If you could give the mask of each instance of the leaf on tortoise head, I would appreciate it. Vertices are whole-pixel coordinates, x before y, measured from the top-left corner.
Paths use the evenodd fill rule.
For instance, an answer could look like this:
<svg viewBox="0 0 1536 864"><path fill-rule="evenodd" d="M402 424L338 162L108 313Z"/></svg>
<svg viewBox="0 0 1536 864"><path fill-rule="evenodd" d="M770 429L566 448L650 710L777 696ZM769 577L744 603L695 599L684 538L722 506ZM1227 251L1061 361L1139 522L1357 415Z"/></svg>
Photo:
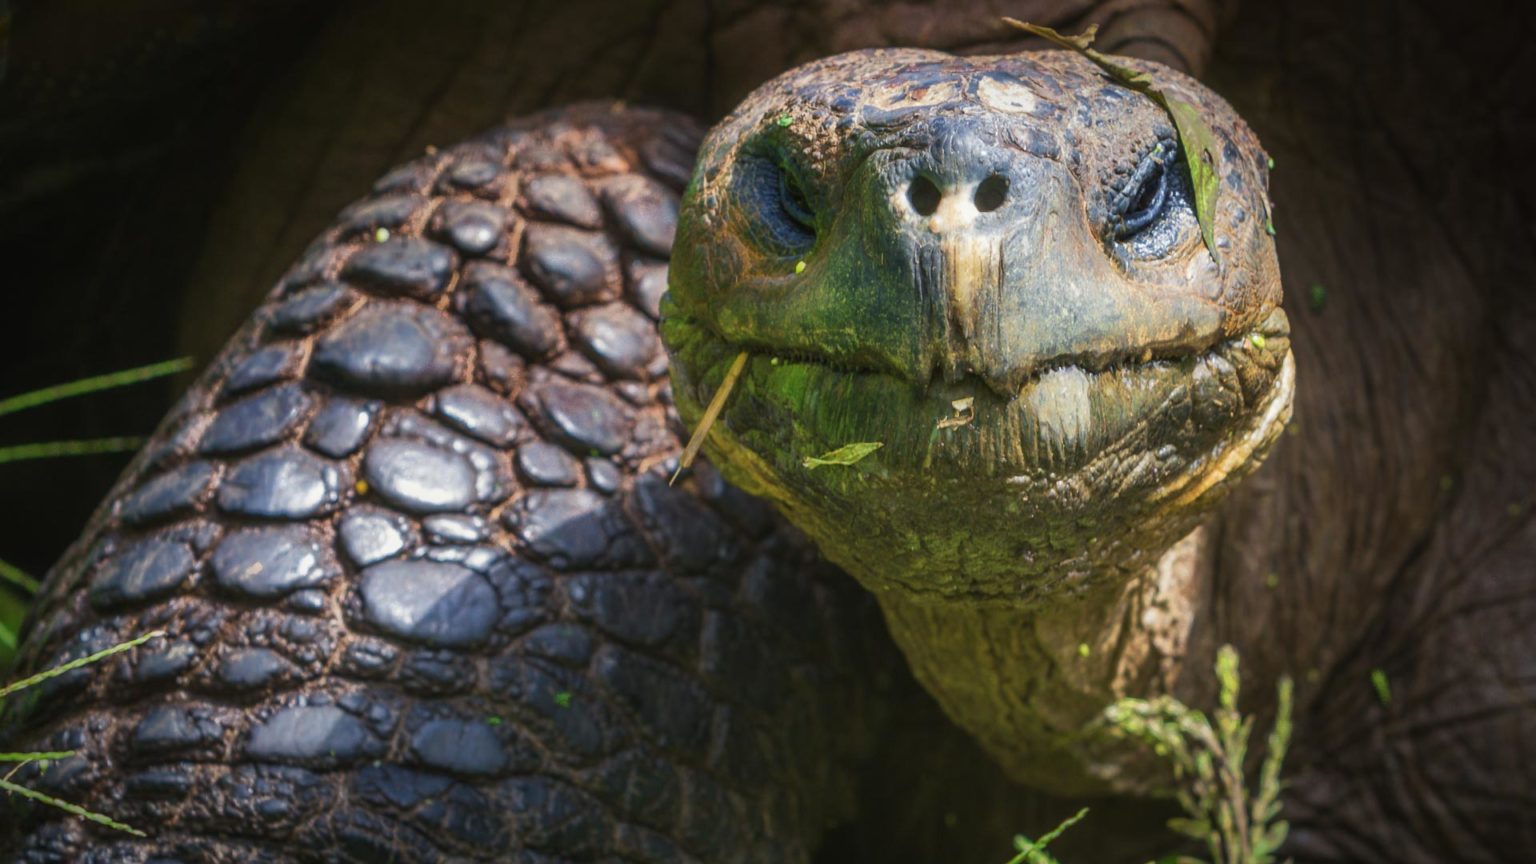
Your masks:
<svg viewBox="0 0 1536 864"><path fill-rule="evenodd" d="M846 466L855 464L883 446L883 442L860 442L848 444L817 457L806 457L803 461L803 465L808 469L833 465Z"/></svg>
<svg viewBox="0 0 1536 864"><path fill-rule="evenodd" d="M1214 239L1215 203L1220 184L1220 148L1212 131L1192 104L1171 97L1160 88L1152 77L1140 71L1116 62L1113 58L1090 47L1097 31L1097 25L1090 26L1082 35L1072 37L1064 36L1051 28L1004 17L1006 23L1086 57L1123 85L1146 95L1160 105L1174 122L1193 186L1194 207L1204 243L1219 266L1221 260Z"/></svg>

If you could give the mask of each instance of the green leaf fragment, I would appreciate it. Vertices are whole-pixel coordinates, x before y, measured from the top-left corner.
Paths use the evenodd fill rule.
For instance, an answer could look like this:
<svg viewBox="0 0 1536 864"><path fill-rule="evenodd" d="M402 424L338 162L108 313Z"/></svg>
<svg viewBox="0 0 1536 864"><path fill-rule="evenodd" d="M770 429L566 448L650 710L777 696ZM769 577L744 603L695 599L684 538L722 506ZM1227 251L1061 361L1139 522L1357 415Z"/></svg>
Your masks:
<svg viewBox="0 0 1536 864"><path fill-rule="evenodd" d="M560 691L554 694L553 700L558 707L567 708L571 706L573 699L573 694L569 691Z"/></svg>
<svg viewBox="0 0 1536 864"><path fill-rule="evenodd" d="M797 275L803 273L807 266L805 261L801 260L795 264L794 271Z"/></svg>
<svg viewBox="0 0 1536 864"><path fill-rule="evenodd" d="M1266 218L1265 225L1265 230L1268 235L1272 237L1276 236L1277 232L1271 216Z"/></svg>
<svg viewBox="0 0 1536 864"><path fill-rule="evenodd" d="M793 122L792 115L785 113L778 116L775 122L780 127L789 127Z"/></svg>
<svg viewBox="0 0 1536 864"><path fill-rule="evenodd" d="M1097 25L1092 25L1078 37L1067 37L1053 29L1005 17L1006 23L1083 55L1125 86L1144 94L1161 106L1173 121L1182 146L1193 187L1193 205L1205 245L1219 265L1221 260L1214 238L1215 204L1220 185L1221 149L1211 128L1205 123L1196 105L1169 96L1148 74L1116 62L1109 56L1090 47L1097 33Z"/></svg>
<svg viewBox="0 0 1536 864"><path fill-rule="evenodd" d="M391 234L388 228L384 227L380 227L375 230L374 238L377 243L384 243L390 239Z"/></svg>
<svg viewBox="0 0 1536 864"><path fill-rule="evenodd" d="M1370 677L1372 685L1376 692L1379 699L1383 705L1389 704L1391 700L1390 682L1384 670L1380 668L1375 668L1371 670Z"/></svg>
<svg viewBox="0 0 1536 864"><path fill-rule="evenodd" d="M813 469L818 467L835 465L844 466L852 465L862 460L883 446L883 442L861 442L848 444L817 457L806 457L803 461L804 468Z"/></svg>
<svg viewBox="0 0 1536 864"><path fill-rule="evenodd" d="M494 726L498 726L503 723L503 719L499 716L495 715L487 716L485 720L487 725Z"/></svg>
<svg viewBox="0 0 1536 864"><path fill-rule="evenodd" d="M1212 832L1212 826L1208 820L1176 817L1168 819L1166 825L1176 833L1198 840L1205 840Z"/></svg>
<svg viewBox="0 0 1536 864"><path fill-rule="evenodd" d="M1327 289L1320 283L1314 283L1310 286L1309 293L1309 302L1310 308L1314 311L1321 311L1324 307L1327 297Z"/></svg>
<svg viewBox="0 0 1536 864"><path fill-rule="evenodd" d="M1250 341L1255 348L1263 349L1267 343L1266 337L1261 333L1254 332L1250 336Z"/></svg>

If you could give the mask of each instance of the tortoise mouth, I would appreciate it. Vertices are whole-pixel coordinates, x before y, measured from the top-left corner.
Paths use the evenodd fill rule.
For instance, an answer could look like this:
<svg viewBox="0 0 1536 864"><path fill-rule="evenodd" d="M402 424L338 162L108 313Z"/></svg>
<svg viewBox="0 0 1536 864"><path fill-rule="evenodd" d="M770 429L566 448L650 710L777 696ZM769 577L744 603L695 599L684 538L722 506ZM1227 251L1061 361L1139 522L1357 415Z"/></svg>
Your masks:
<svg viewBox="0 0 1536 864"><path fill-rule="evenodd" d="M1276 306L1253 330L1205 345L1134 348L1114 356L1062 357L1032 369L1015 391L1000 392L977 375L933 376L923 383L874 364L831 358L813 352L728 342L702 323L674 317L666 325L685 417L692 420L689 403L707 404L724 368L743 350L750 359L722 418L729 434L783 471L805 470L805 460L853 443L881 443L864 469L885 472L934 472L963 478L1000 477L1018 484L1053 482L1110 463L1155 476L1173 476L1203 459L1271 402L1289 353L1289 326L1284 312ZM686 393L700 379L710 386Z"/></svg>

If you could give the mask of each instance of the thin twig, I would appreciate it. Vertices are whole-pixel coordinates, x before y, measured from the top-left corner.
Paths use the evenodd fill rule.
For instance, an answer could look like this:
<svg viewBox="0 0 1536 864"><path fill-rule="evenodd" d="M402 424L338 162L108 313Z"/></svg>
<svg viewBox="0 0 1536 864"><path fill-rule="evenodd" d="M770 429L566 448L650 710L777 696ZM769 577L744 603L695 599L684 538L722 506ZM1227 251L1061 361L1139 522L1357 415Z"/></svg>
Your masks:
<svg viewBox="0 0 1536 864"><path fill-rule="evenodd" d="M680 459L677 470L669 481L669 485L673 484L687 467L691 465L736 383L744 368L749 356L748 352L742 351L735 358L694 431Z"/></svg>

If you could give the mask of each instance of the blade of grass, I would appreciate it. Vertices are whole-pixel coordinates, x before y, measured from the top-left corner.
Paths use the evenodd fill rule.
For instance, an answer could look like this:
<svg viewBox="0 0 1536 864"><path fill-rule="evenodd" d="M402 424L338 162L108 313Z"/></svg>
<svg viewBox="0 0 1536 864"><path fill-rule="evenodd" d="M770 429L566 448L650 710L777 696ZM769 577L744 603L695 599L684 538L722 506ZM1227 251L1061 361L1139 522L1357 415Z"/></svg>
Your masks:
<svg viewBox="0 0 1536 864"><path fill-rule="evenodd" d="M24 787L7 780L0 779L0 790L34 800L47 805L52 806L101 825L139 837L147 837L145 833L101 814Z"/></svg>
<svg viewBox="0 0 1536 864"><path fill-rule="evenodd" d="M128 641L118 644L93 654L44 671L25 679L15 682L0 689L0 699L10 694L38 684L42 682L139 646L152 639L165 635L165 631L155 630Z"/></svg>
<svg viewBox="0 0 1536 864"><path fill-rule="evenodd" d="M0 677L10 668L19 640L19 634L26 615L29 603L15 592L0 586Z"/></svg>
<svg viewBox="0 0 1536 864"><path fill-rule="evenodd" d="M29 594L34 594L39 590L40 584L36 579L17 567L3 560L0 560L0 581L10 582Z"/></svg>
<svg viewBox="0 0 1536 864"><path fill-rule="evenodd" d="M27 762L43 760L55 760L67 758L75 755L76 751L45 751L41 752L13 753L0 753L0 762Z"/></svg>
<svg viewBox="0 0 1536 864"><path fill-rule="evenodd" d="M82 379L37 390L0 400L0 416L67 398L113 388L126 386L184 371L192 367L192 357L183 357L172 360Z"/></svg>
<svg viewBox="0 0 1536 864"><path fill-rule="evenodd" d="M138 449L145 439L139 436L46 442L0 447L0 464L41 459L127 452Z"/></svg>

